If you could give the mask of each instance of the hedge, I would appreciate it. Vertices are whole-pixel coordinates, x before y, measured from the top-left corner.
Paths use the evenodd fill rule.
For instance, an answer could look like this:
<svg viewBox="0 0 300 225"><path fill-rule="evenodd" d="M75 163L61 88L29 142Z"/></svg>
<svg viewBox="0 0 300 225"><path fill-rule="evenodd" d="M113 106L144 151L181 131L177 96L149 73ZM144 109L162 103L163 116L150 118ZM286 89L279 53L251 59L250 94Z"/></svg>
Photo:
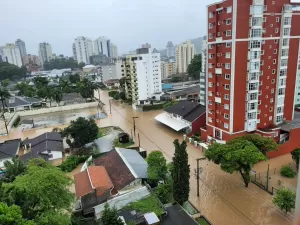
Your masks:
<svg viewBox="0 0 300 225"><path fill-rule="evenodd" d="M63 172L70 172L76 168L80 163L84 163L89 157L90 156L82 156L72 155L68 157L67 158L59 167Z"/></svg>

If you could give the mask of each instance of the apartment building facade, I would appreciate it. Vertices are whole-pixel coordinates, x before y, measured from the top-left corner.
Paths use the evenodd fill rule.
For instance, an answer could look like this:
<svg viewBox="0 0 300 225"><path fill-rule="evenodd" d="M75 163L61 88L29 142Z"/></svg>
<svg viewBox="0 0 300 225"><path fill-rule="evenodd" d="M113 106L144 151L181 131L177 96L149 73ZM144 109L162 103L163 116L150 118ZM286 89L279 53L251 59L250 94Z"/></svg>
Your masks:
<svg viewBox="0 0 300 225"><path fill-rule="evenodd" d="M126 80L125 85L125 90L127 99L131 99L133 106L149 104L152 97L162 93L161 76L160 57L160 53L153 53L150 48L142 48L137 50L137 54L128 55L122 59L122 63L121 67L122 77L125 77Z"/></svg>
<svg viewBox="0 0 300 225"><path fill-rule="evenodd" d="M91 39L83 36L80 36L75 39L75 49L77 58L77 62L80 63L82 62L86 64L90 64L90 57L93 56L93 43Z"/></svg>
<svg viewBox="0 0 300 225"><path fill-rule="evenodd" d="M162 79L166 79L169 76L173 74L176 74L176 62L174 61L170 61L170 60L168 61L161 61L161 75Z"/></svg>
<svg viewBox="0 0 300 225"><path fill-rule="evenodd" d="M15 45L19 48L21 57L23 64L24 65L25 65L24 63L24 59L23 59L26 55L27 57L27 54L25 42L20 39L18 39L15 41Z"/></svg>
<svg viewBox="0 0 300 225"><path fill-rule="evenodd" d="M190 40L176 46L176 57L177 73L183 73L187 72L188 65L192 62L191 61L194 57L196 52L194 44L192 44Z"/></svg>
<svg viewBox="0 0 300 225"><path fill-rule="evenodd" d="M299 52L300 31L299 27L300 21L300 3L296 3L292 0L229 0L225 0L208 6L207 20L208 24L208 43L206 72L207 76L207 126L201 130L202 138L206 140L214 140L221 143L235 137L254 132L277 139L280 135L280 124L293 119L294 115L295 94L297 79L300 67Z"/></svg>
<svg viewBox="0 0 300 225"><path fill-rule="evenodd" d="M14 44L6 44L5 46L1 47L1 54L0 52L3 61L8 63L13 64L19 67L23 66L22 65L22 61L20 51L18 47Z"/></svg>
<svg viewBox="0 0 300 225"><path fill-rule="evenodd" d="M200 76L200 104L202 105L206 105L206 70L207 52L207 38L205 35L202 40L202 44L201 59L202 60Z"/></svg>
<svg viewBox="0 0 300 225"><path fill-rule="evenodd" d="M106 37L101 37L97 38L94 42L94 54L97 55L101 54L105 55L110 58L111 56L111 44L110 40Z"/></svg>
<svg viewBox="0 0 300 225"><path fill-rule="evenodd" d="M52 48L50 44L45 42L41 43L39 43L39 55L40 61L42 65L47 61L50 61L52 57Z"/></svg>

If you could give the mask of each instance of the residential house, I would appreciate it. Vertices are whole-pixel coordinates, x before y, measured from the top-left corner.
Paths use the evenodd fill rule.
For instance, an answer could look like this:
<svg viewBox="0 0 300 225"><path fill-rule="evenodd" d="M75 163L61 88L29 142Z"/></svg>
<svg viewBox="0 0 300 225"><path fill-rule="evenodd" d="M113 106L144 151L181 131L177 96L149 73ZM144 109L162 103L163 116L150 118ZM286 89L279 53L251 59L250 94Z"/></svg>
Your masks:
<svg viewBox="0 0 300 225"><path fill-rule="evenodd" d="M197 102L184 101L180 101L179 103L168 108L164 112L160 114L155 117L155 120L168 126L176 131L183 131L186 133L191 133L189 132L195 133L200 131L200 128L205 126L206 120L206 107L197 103Z"/></svg>
<svg viewBox="0 0 300 225"><path fill-rule="evenodd" d="M161 96L161 100L165 100L180 101L184 100L200 102L200 87L199 85L195 85L195 86L186 87L186 88L179 90L175 90L164 92L166 93Z"/></svg>
<svg viewBox="0 0 300 225"><path fill-rule="evenodd" d="M10 98L5 100L5 105L8 109L8 112L12 112L28 110L32 109L32 108L41 106L42 102L40 99L28 97L15 96L11 96ZM0 103L1 109L2 107L2 103Z"/></svg>
<svg viewBox="0 0 300 225"><path fill-rule="evenodd" d="M21 139L14 139L12 140L8 140L2 143L0 143L0 168L4 168L4 162L7 161L12 161L12 158L16 156L18 156L20 147Z"/></svg>
<svg viewBox="0 0 300 225"><path fill-rule="evenodd" d="M91 170L90 167L78 174L74 175L76 195L78 200L75 207L77 211L82 210L83 214L87 214L93 212L93 207L95 207L102 204L108 200L119 196L123 196L136 190L142 187L142 180L148 178L147 171L148 165L141 155L137 151L129 149L116 148L109 152L108 152L93 161L95 165Z"/></svg>
<svg viewBox="0 0 300 225"><path fill-rule="evenodd" d="M61 163L63 158L63 153L64 149L63 144L63 140L61 134L57 132L48 132L43 134L32 139L27 139L22 142L22 145L24 150L24 154L20 156L20 160L25 161L29 160L33 158L43 158L47 161L51 162L52 164L57 165Z"/></svg>
<svg viewBox="0 0 300 225"><path fill-rule="evenodd" d="M116 89L120 87L120 83L119 79L111 79L107 80L103 83L105 84L107 88L112 89Z"/></svg>

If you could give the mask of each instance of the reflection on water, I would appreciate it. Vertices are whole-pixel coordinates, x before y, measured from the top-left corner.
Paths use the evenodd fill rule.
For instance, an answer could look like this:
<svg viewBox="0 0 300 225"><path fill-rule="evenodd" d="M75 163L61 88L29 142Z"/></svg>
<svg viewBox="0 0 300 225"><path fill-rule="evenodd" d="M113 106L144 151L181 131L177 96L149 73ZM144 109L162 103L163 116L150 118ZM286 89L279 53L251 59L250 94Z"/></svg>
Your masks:
<svg viewBox="0 0 300 225"><path fill-rule="evenodd" d="M90 108L92 109L76 110L68 111L52 113L44 114L40 115L30 116L21 117L21 121L27 119L32 119L34 122L34 126L35 128L44 127L67 124L71 122L69 121L75 120L79 117L84 117L89 119L92 118L96 120L103 119L107 117L106 113L99 112L98 113L96 108Z"/></svg>

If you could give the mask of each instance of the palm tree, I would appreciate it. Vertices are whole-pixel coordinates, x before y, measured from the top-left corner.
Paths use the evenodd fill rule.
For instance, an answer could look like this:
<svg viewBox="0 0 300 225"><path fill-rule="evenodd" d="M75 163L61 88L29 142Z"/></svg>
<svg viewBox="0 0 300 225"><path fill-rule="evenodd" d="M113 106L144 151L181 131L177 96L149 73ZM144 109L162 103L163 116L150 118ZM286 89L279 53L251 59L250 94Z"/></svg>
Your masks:
<svg viewBox="0 0 300 225"><path fill-rule="evenodd" d="M0 100L2 103L3 111L1 117L3 118L7 134L8 134L8 129L7 124L5 118L5 104L6 106L5 100L10 98L11 96L11 94L7 91L9 90L7 90L2 87L0 87Z"/></svg>
<svg viewBox="0 0 300 225"><path fill-rule="evenodd" d="M13 182L17 176L22 175L26 170L26 165L21 161L18 158L14 157L13 156L12 161L6 161L4 162L4 166L6 170L5 174L5 178L6 182Z"/></svg>
<svg viewBox="0 0 300 225"><path fill-rule="evenodd" d="M70 84L69 80L67 80L61 79L59 83L60 85L60 87L63 93L69 93L70 91Z"/></svg>
<svg viewBox="0 0 300 225"><path fill-rule="evenodd" d="M49 99L50 103L50 107L51 107L51 103L54 95L55 90L54 92L53 88L49 87L47 87L46 99Z"/></svg>
<svg viewBox="0 0 300 225"><path fill-rule="evenodd" d="M101 84L98 82L90 82L91 94L91 98L94 98L94 91L97 90L98 91L99 99L100 101L100 90Z"/></svg>

